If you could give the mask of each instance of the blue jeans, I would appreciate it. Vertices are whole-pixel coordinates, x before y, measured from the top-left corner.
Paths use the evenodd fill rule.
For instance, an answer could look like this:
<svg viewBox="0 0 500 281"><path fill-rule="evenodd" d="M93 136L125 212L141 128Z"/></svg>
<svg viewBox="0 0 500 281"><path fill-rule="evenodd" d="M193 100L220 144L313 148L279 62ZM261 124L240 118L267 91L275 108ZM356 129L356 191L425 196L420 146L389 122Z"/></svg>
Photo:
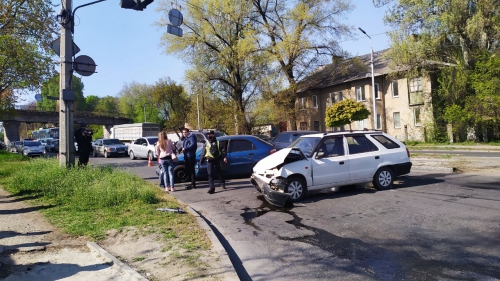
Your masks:
<svg viewBox="0 0 500 281"><path fill-rule="evenodd" d="M172 159L161 159L161 162L163 170L163 175L162 173L163 179L164 184L165 182L165 187L174 187L174 176L173 171L174 163Z"/></svg>

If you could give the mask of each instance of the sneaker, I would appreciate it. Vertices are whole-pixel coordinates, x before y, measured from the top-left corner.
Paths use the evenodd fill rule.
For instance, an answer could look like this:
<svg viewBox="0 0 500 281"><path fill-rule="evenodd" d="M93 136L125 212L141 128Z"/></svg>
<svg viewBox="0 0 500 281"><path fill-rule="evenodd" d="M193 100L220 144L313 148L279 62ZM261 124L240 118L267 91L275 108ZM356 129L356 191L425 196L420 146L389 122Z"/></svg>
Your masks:
<svg viewBox="0 0 500 281"><path fill-rule="evenodd" d="M171 187L170 191L173 192L175 192L176 191L174 187Z"/></svg>
<svg viewBox="0 0 500 281"><path fill-rule="evenodd" d="M224 183L222 186L223 189L226 189L226 187Z"/></svg>
<svg viewBox="0 0 500 281"><path fill-rule="evenodd" d="M210 188L207 193L210 194L214 194L215 190L216 189Z"/></svg>
<svg viewBox="0 0 500 281"><path fill-rule="evenodd" d="M165 190L166 192L167 190L167 192L171 190L170 187L166 187Z"/></svg>
<svg viewBox="0 0 500 281"><path fill-rule="evenodd" d="M188 190L192 189L192 185L189 185L184 188L187 190Z"/></svg>

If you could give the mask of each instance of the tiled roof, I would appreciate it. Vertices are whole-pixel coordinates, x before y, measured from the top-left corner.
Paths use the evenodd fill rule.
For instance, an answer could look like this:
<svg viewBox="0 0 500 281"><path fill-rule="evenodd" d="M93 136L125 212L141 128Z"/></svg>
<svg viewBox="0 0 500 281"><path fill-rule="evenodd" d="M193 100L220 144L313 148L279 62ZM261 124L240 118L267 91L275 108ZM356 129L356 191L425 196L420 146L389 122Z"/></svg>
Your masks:
<svg viewBox="0 0 500 281"><path fill-rule="evenodd" d="M310 90L324 88L348 82L368 78L366 77L371 77L371 55L369 54L364 55L343 60L319 67L311 74L298 82L298 93ZM395 71L389 67L390 59L387 59L384 55L389 49L374 52L374 76L378 76L388 74Z"/></svg>

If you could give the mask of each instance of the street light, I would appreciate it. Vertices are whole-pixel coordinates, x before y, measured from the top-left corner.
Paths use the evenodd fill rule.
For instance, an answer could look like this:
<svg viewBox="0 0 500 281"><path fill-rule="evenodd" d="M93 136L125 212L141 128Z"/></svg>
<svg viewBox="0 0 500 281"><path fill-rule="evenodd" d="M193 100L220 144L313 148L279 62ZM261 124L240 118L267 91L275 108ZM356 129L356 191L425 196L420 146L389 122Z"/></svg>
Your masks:
<svg viewBox="0 0 500 281"><path fill-rule="evenodd" d="M373 128L376 129L377 129L377 118L376 99L375 87L374 76L374 66L373 55L372 40L370 36L362 29L358 27L358 29L370 39L371 59L371 72L372 84L373 104L373 117L374 119L373 124Z"/></svg>

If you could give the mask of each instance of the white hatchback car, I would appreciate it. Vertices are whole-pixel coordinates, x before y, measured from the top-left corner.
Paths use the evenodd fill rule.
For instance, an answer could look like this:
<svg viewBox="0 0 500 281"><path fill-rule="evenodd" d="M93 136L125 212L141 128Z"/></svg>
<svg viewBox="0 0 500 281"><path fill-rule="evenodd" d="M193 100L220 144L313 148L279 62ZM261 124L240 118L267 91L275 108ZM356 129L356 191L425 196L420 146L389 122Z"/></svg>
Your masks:
<svg viewBox="0 0 500 281"><path fill-rule="evenodd" d="M373 182L374 187L380 190L391 188L395 177L409 173L412 165L409 152L405 145L396 139L382 132L376 131L351 131L349 132L338 132L303 135L287 147L259 161L254 167L251 182L259 192L263 193L267 201L276 206L284 206L287 201L296 202L305 198L308 191L354 184Z"/></svg>

